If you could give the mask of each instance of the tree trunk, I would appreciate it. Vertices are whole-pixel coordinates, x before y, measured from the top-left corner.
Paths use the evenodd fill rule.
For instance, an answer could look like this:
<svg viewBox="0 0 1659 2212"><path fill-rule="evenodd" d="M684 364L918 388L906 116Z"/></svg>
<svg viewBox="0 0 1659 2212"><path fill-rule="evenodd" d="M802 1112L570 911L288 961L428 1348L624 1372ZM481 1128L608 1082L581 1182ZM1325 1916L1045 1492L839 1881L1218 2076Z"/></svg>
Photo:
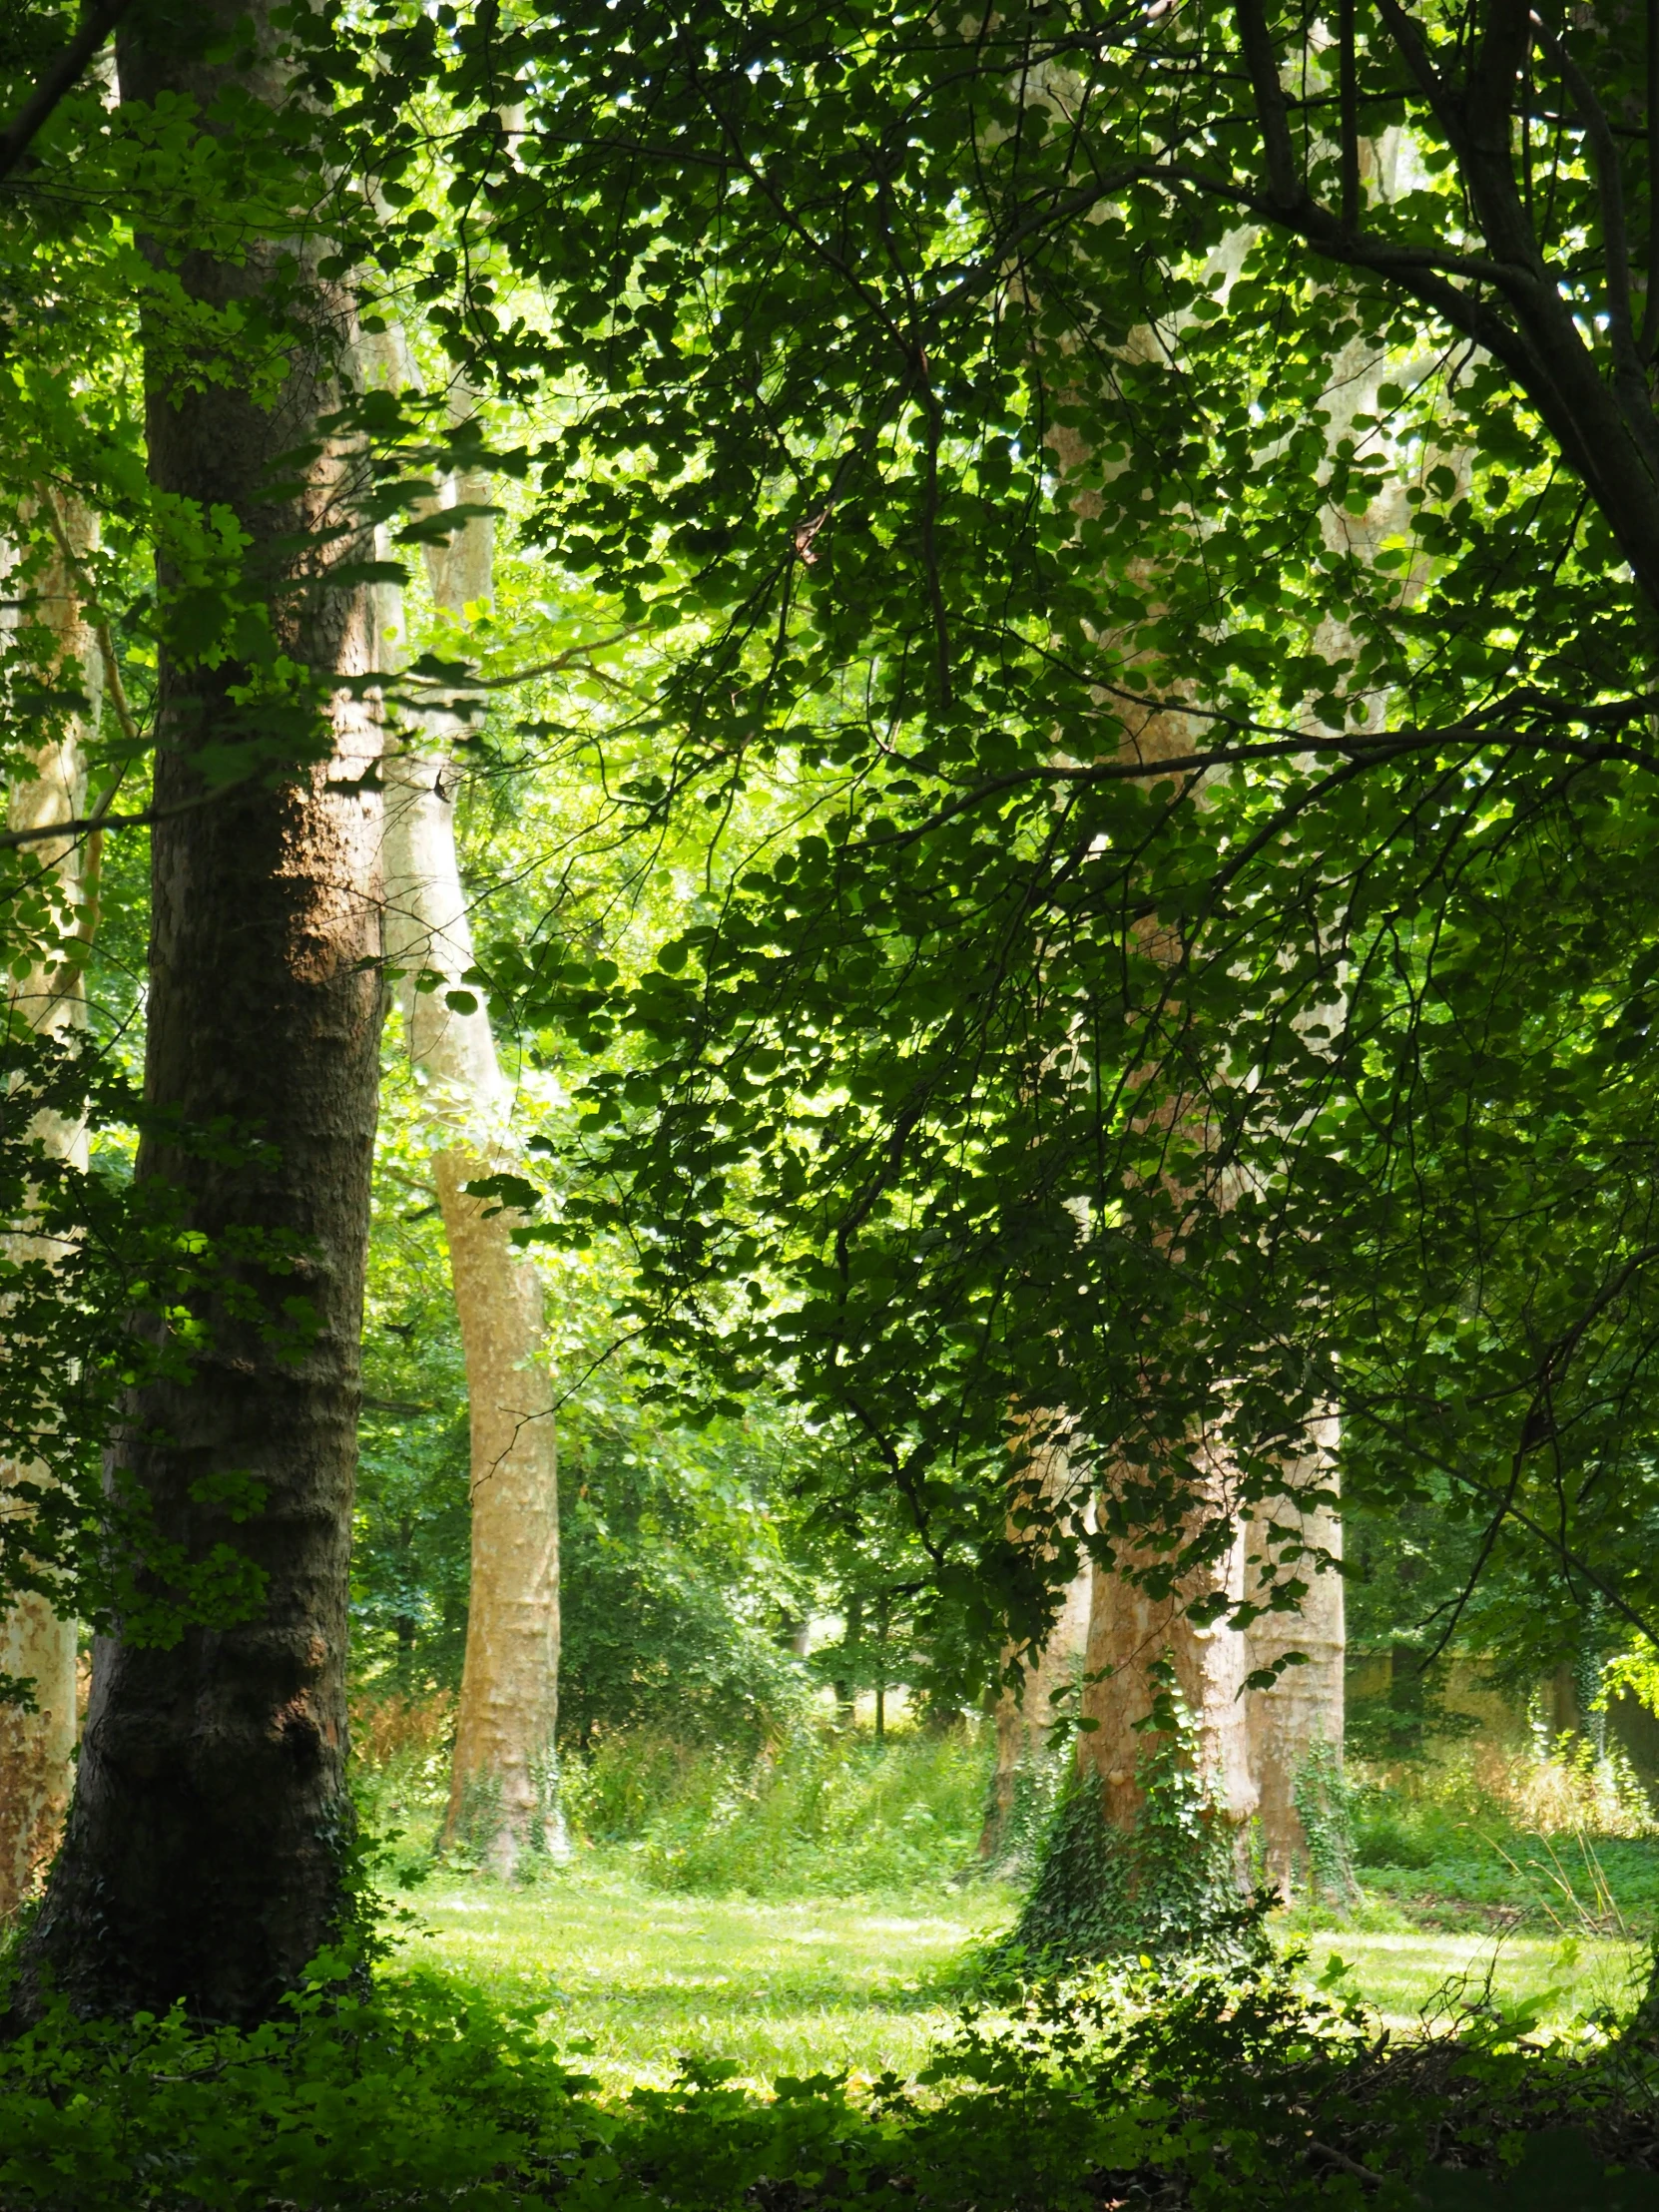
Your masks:
<svg viewBox="0 0 1659 2212"><path fill-rule="evenodd" d="M1326 1746L1330 1758L1340 1767L1344 1734L1346 1641L1344 1584L1339 1572L1304 1562L1296 1571L1310 1586L1298 1613L1266 1613L1247 1632L1251 1670L1267 1667L1286 1653L1302 1653L1306 1663L1286 1667L1272 1691L1250 1693L1247 1701L1251 1766L1257 1790L1261 1844L1267 1880L1289 1900L1322 1877L1312 1861L1297 1793L1318 1783L1310 1768ZM1299 1517L1303 1541L1341 1559L1343 1529L1336 1511L1323 1507ZM1330 1457L1305 1469L1309 1481L1335 1487L1335 1421L1326 1442ZM1275 1515L1283 1524L1289 1512L1281 1505Z"/></svg>
<svg viewBox="0 0 1659 2212"><path fill-rule="evenodd" d="M0 1921L9 1920L36 1889L58 1846L71 1789L76 1722L77 1626L39 1593L27 1592L0 1617L0 1672L33 1682L34 1711L0 1703ZM52 633L55 647L51 679L76 682L90 703L86 724L71 715L61 736L35 753L29 778L14 785L8 800L8 825L15 830L81 816L86 800L85 736L98 722L103 670L97 642L83 616L81 587L68 555L87 552L96 537L92 516L68 503L58 513L69 548L56 547L41 578L32 615ZM53 1033L81 1025L86 1011L80 964L53 958L10 988L10 1011L38 1032ZM55 877L60 899L59 928L66 938L86 928L83 845L67 840L37 844L40 865ZM58 1157L85 1159L85 1129L42 1114L32 1133ZM0 1490L39 1470L0 1461Z"/></svg>
<svg viewBox="0 0 1659 2212"><path fill-rule="evenodd" d="M566 1850L557 1797L555 1746L560 1621L556 1442L541 1284L533 1262L513 1249L509 1235L517 1217L466 1195L466 1183L517 1165L522 1157L512 1130L512 1090L502 1073L483 990L468 982L471 1007L448 1003L475 964L471 927L457 860L450 749L460 723L440 707L418 717L387 761L387 955L403 974L398 989L410 1059L425 1080L434 1174L446 1235L467 1377L472 1508L468 1627L444 1838L467 1843L493 1873L510 1878L528 1852ZM492 596L492 548L489 522L474 518L428 561L434 598L455 619ZM452 486L457 501L483 505L491 492L487 478L461 476Z"/></svg>
<svg viewBox="0 0 1659 2212"><path fill-rule="evenodd" d="M1145 1802L1141 1771L1149 1731L1137 1728L1151 1713L1158 1688L1150 1669L1167 1657L1194 1735L1197 1774L1237 1843L1241 1868L1247 1825L1256 1809L1256 1791L1250 1772L1245 1704L1239 1693L1250 1664L1246 1637L1225 1624L1196 1627L1187 1609L1220 1589L1237 1599L1245 1577L1242 1533L1222 1569L1200 1571L1168 1598L1156 1599L1117 1572L1095 1567L1092 1579L1082 1716L1098 1725L1078 1736L1077 1755L1081 1774L1098 1785L1106 1825L1127 1835L1134 1834Z"/></svg>
<svg viewBox="0 0 1659 2212"><path fill-rule="evenodd" d="M1034 1660L1024 1664L1019 1692L1003 1683L994 1708L995 1764L977 1855L990 1868L1016 1872L1038 1837L1035 1831L1051 1795L1056 1762L1050 1730L1084 1669L1089 1623L1093 1570L1086 1557L1070 1585L1052 1630ZM1033 1470L1052 1509L1063 1499L1070 1480L1069 1458L1059 1442L1046 1442L1034 1453ZM1011 1646L1002 1653L1005 1666L1012 1656Z"/></svg>
<svg viewBox="0 0 1659 2212"><path fill-rule="evenodd" d="M999 1691L994 1711L995 1761L986 1815L977 1849L979 1858L992 1868L1005 1864L1028 1841L1021 1818L1022 1796L1037 1789L1054 1756L1048 1731L1062 1710L1060 1699L1084 1670L1094 1569L1086 1562L1069 1587L1056 1624L1033 1664L1026 1665L1020 1695L1004 1684Z"/></svg>
<svg viewBox="0 0 1659 2212"><path fill-rule="evenodd" d="M207 801L198 752L248 741L250 670L231 659L211 669L164 652L160 672L157 808L154 850L145 1130L137 1176L172 1187L187 1228L220 1243L246 1229L292 1241L294 1260L247 1251L200 1317L210 1331L186 1382L157 1381L136 1393L114 1468L148 1496L160 1535L199 1559L221 1543L253 1560L264 1585L252 1618L184 1632L166 1649L115 1635L96 1646L91 1703L65 1845L24 1953L24 2004L40 2002L43 1970L80 2010L162 2009L179 1997L207 2016L244 2021L268 2014L341 1926L351 1815L344 1782L347 1565L380 1009L379 806L369 780L378 746L372 721L336 693L327 708L329 760L291 774L262 773ZM147 420L151 481L166 500L231 510L250 541L245 563L283 654L321 679L368 669L367 594L327 583L326 561L360 555L351 535L317 536L337 516L343 457L324 449L273 493L273 463L316 436L349 320L346 301L313 279L299 257L306 322L271 412L236 385L184 380L164 345L151 356ZM290 95L273 65L198 61L211 48L236 53L242 5L197 10L183 47L170 50L162 16L122 36L121 93L129 103L185 95L206 109L225 86L276 106ZM192 295L218 305L254 295L288 252L255 242L237 267L189 257L179 275ZM222 1496L227 1477L260 1482L264 1509L241 1522ZM256 4L252 36L268 52L269 15Z"/></svg>

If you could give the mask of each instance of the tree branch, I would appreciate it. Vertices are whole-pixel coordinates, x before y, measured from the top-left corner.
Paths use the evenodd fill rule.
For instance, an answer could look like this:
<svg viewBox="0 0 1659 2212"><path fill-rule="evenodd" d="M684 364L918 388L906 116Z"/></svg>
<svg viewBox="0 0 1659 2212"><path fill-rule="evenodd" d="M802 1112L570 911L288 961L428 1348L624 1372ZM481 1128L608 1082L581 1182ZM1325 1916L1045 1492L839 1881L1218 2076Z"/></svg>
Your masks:
<svg viewBox="0 0 1659 2212"><path fill-rule="evenodd" d="M65 49L51 65L20 112L0 138L0 178L6 177L20 162L36 135L82 74L94 55L99 51L131 4L131 0L99 0Z"/></svg>

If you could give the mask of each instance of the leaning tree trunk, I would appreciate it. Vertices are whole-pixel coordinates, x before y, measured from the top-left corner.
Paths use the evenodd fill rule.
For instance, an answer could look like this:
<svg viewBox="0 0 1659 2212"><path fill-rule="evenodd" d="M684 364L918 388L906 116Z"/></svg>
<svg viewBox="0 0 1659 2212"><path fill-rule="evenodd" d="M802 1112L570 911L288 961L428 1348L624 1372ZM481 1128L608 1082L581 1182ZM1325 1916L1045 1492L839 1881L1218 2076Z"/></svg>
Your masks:
<svg viewBox="0 0 1659 2212"><path fill-rule="evenodd" d="M25 1592L0 1617L0 1671L33 1684L33 1709L0 1702L0 1921L9 1920L35 1890L58 1845L71 1788L76 1724L77 1625L39 1592ZM83 508L65 501L55 513L65 542L55 544L34 593L30 614L53 639L51 680L76 684L89 702L88 716L68 715L61 733L34 752L28 776L13 784L8 803L8 826L15 830L70 820L84 814L86 790L85 733L97 725L103 673L98 644L83 615L82 588L71 561L94 543L93 521ZM8 990L11 1015L39 1033L56 1034L82 1023L85 1011L82 962L66 955L38 963ZM33 847L41 868L56 882L58 930L70 948L87 927L84 845L78 840L45 840ZM59 1158L85 1158L84 1127L42 1114L31 1133ZM0 1461L0 1490L40 1471L38 1466ZM26 1229L13 1244L28 1249Z"/></svg>
<svg viewBox="0 0 1659 2212"><path fill-rule="evenodd" d="M527 1852L564 1850L554 1762L560 1621L556 1443L541 1285L534 1264L510 1243L515 1216L468 1195L467 1184L521 1162L512 1126L512 1092L500 1066L484 992L475 979L471 925L455 842L453 741L463 726L443 705L407 713L405 740L387 758L387 958L397 971L407 1050L424 1083L433 1172L447 1240L469 1400L471 1548L468 1624L444 1842L464 1842L497 1875L511 1876ZM492 537L487 518L468 521L428 564L435 599L455 620L492 597ZM458 502L486 504L489 480L468 474L449 486Z"/></svg>
<svg viewBox="0 0 1659 2212"><path fill-rule="evenodd" d="M288 1245L233 1253L222 1294L203 1298L206 1339L185 1382L152 1381L136 1393L114 1466L149 1501L160 1537L199 1560L224 1544L254 1563L263 1588L249 1618L186 1630L167 1648L114 1635L95 1647L92 1696L65 1845L25 1950L24 2004L39 2003L46 1975L83 2010L163 2008L179 1997L207 2016L244 2021L269 2013L341 1924L351 1823L344 1778L347 1563L381 1001L375 728L328 680L367 669L370 625L363 589L328 582L327 563L361 555L350 531L332 536L346 463L318 440L349 312L298 254L298 330L271 411L234 384L182 379L165 347L151 357L147 416L150 479L165 501L232 513L248 538L244 576L289 662L313 672L327 701L320 763L277 776L255 754L249 779L215 795L197 756L281 738L245 703L253 672L233 658L211 668L163 651L160 680L145 1100L151 1113L136 1173L173 1191L184 1225L222 1252L247 1231ZM270 51L269 9L215 0L178 33L158 14L123 36L118 67L125 102L191 98L205 113L223 88L277 106L292 95L274 67L238 53L248 39ZM192 256L179 273L191 293L215 306L253 297L291 251L255 242L235 267ZM225 1493L249 1476L264 1488L264 1508L242 1521ZM277 458L307 445L311 456L275 470Z"/></svg>

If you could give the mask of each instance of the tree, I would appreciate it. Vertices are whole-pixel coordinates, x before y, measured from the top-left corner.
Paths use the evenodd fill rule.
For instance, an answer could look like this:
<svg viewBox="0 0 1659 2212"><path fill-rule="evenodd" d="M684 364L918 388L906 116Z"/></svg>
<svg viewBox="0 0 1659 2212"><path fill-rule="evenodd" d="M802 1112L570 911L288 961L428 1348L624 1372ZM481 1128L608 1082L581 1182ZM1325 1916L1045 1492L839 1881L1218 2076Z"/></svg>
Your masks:
<svg viewBox="0 0 1659 2212"><path fill-rule="evenodd" d="M380 1014L376 730L349 683L369 671L368 600L347 565L362 549L348 508L346 459L324 429L351 323L348 294L319 273L315 243L230 236L200 225L195 240L158 239L149 251L185 302L182 321L147 328L147 463L157 500L189 517L202 541L230 525L231 558L218 569L164 558L157 583L168 614L160 673L145 1132L137 1176L183 1195L182 1231L230 1257L208 1296L169 1324L196 1337L190 1374L144 1384L131 1401L112 1479L145 1495L160 1531L191 1560L227 1543L255 1564L258 1594L241 1620L155 1644L118 1631L101 1638L68 1835L25 1950L26 1986L39 2002L44 1975L85 2009L163 2008L181 1995L210 2016L245 2019L266 2012L342 1923L351 1819L343 1780L345 1581L363 1260ZM121 97L137 125L164 102L196 102L207 129L191 150L210 176L268 156L294 88L265 9L211 15L218 46L205 54L200 19L183 28L151 13L122 36ZM187 333L203 348L191 374L176 349Z"/></svg>
<svg viewBox="0 0 1659 2212"><path fill-rule="evenodd" d="M510 1877L527 1852L565 1848L557 1800L556 1743L559 1642L559 1529L556 1445L542 1291L533 1263L513 1250L515 1215L467 1186L518 1169L523 1156L512 1127L512 1090L502 1071L474 954L469 909L456 855L453 800L462 769L453 742L467 735L467 712L439 694L407 715L406 736L387 756L386 959L398 971L405 1046L425 1086L436 1181L465 1356L471 1443L471 1556L465 1661L457 1709L447 1839L468 1841L494 1873ZM433 521L456 517L449 542L427 548L434 603L456 631L493 600L490 478L478 467L453 476ZM473 416L462 392L459 423Z"/></svg>
<svg viewBox="0 0 1659 2212"><path fill-rule="evenodd" d="M0 1673L31 1686L29 1704L0 1704L0 1918L10 1919L33 1890L56 1850L69 1799L77 1720L77 1624L44 1590L19 1595L0 1623ZM84 611L85 587L73 564L93 538L92 517L74 505L61 509L48 491L47 542L28 613L50 640L40 673L44 690L79 698L35 755L32 778L12 787L7 816L14 830L74 821L86 812L86 737L99 723L104 671L100 648ZM51 1035L84 1022L83 975L96 898L95 871L78 839L44 839L33 852L52 915L55 957L38 960L11 988L8 1013L36 1033ZM85 1125L46 1113L33 1134L55 1156L85 1164ZM0 1482L33 1472L27 1465L3 1470ZM23 556L11 548L10 569L19 569ZM55 1254L49 1241L39 1253L50 1264Z"/></svg>
<svg viewBox="0 0 1659 2212"><path fill-rule="evenodd" d="M1131 1547L1152 1603L1225 1559L1235 1510L1255 1511L1265 1553L1230 1617L1298 1605L1318 1431L1341 1404L1348 1474L1366 1496L1410 1497L1431 1458L1464 1512L1524 1537L1556 1607L1587 1587L1649 1619L1626 1516L1647 1479L1631 1441L1651 1381L1644 1185L1594 1087L1639 1018L1644 969L1601 884L1640 913L1650 610L1620 568L1641 569L1641 492L1604 479L1649 402L1625 391L1629 257L1587 179L1607 153L1581 67L1554 34L1495 13L1489 49L1433 27L1426 76L1406 16L1380 18L1364 50L1263 43L1249 10L1171 19L1021 12L948 34L920 15L853 39L834 17L778 8L733 24L627 15L628 35L559 45L526 26L491 59L524 70L539 161L493 201L495 234L554 302L549 332L479 345L518 375L543 362L592 394L544 445L545 539L654 619L702 626L664 701L683 739L671 774L628 788L641 820L822 763L844 788L790 848L735 866L731 897L625 998L549 964L529 1002L592 1033L625 1021L644 1061L595 1084L596 1218L650 1223L647 1288L664 1347L696 1346L729 1388L770 1366L873 1439L877 1463L930 1534L972 1530L987 1585L1029 1593L1000 1542L1007 1407L1081 1404L1095 1449L1128 1471L1094 1548ZM1398 365L1333 453L1326 432L1356 346ZM1208 733L1176 760L1138 757L1137 727L1176 703ZM1315 130L1354 94L1368 140L1405 134L1393 170ZM1504 131L1511 46L1537 132L1483 153L1488 105ZM1549 1192L1547 1267L1519 1199L1492 1213L1491 1181ZM1387 493L1399 527L1360 548L1344 520ZM1620 99L1628 65L1589 29L1572 35ZM1648 1065L1634 1041L1617 1067L1626 1130ZM1092 458L1056 470L1050 428L1072 423ZM760 1274L789 1289L747 1314L733 1299ZM605 225L547 221L551 201L607 209ZM1235 272L1216 259L1243 222L1261 235ZM1530 192L1547 120L1557 189ZM650 447L650 494L614 457ZM1554 1481L1548 1462L1569 1448L1581 1487ZM623 74L652 86L647 128Z"/></svg>

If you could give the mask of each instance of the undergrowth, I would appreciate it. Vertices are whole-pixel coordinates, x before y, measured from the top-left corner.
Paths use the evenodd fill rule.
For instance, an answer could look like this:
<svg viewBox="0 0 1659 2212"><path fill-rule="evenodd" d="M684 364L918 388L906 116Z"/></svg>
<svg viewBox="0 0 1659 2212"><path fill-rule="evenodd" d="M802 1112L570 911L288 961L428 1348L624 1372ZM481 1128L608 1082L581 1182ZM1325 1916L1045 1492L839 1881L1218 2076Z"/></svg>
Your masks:
<svg viewBox="0 0 1659 2212"><path fill-rule="evenodd" d="M690 1753L661 1739L618 1736L599 1746L591 1760L566 1775L566 1804L574 1830L593 1845L621 1847L641 1877L663 1890L774 1897L902 1893L950 1880L971 1863L982 1822L990 1746L963 1730L940 1735L914 1731L879 1743L853 1733L812 1728L754 1760Z"/></svg>
<svg viewBox="0 0 1659 2212"><path fill-rule="evenodd" d="M1082 1979L991 1988L966 2009L913 2082L886 2075L862 2088L830 2073L779 2079L766 2096L735 2086L719 2064L688 2064L676 2082L606 2102L581 2067L582 2045L552 2048L533 2014L493 2006L421 1974L385 1973L370 1996L353 1995L341 1958L325 1959L279 2022L250 2031L197 2028L178 2013L121 2024L80 2022L62 2010L0 2051L0 2202L13 2212L406 2212L443 2205L489 2212L548 2203L576 2212L1070 2212L1107 2204L1235 2212L1302 2206L1478 2212L1480 2207L1649 2212L1659 2201L1655 2051L1599 2022L1545 2048L1530 2014L1505 2014L1475 1988L1431 2034L1394 2041L1342 1992L1340 1971L1311 1993L1248 1926L1228 1966L1138 1964Z"/></svg>
<svg viewBox="0 0 1659 2212"><path fill-rule="evenodd" d="M779 1898L909 1893L956 1879L973 1861L983 1816L991 1749L989 1730L903 1731L878 1744L866 1734L815 1724L754 1755L685 1744L666 1734L632 1730L601 1738L588 1757L567 1753L561 1764L560 1797L573 1848L618 1855L634 1876L664 1891ZM434 1866L447 1791L447 1708L415 1705L369 1714L353 1765L358 1806L370 1831L399 1836L393 1865L400 1880L416 1882ZM467 1863L464 1852L448 1855L457 1869Z"/></svg>
<svg viewBox="0 0 1659 2212"><path fill-rule="evenodd" d="M1646 1794L1620 1762L1596 1756L1591 1745L1567 1741L1543 1751L1517 1752L1493 1746L1462 1746L1434 1764L1359 1769L1350 1793L1356 1869L1367 1894L1375 1903L1398 1905L1413 1921L1432 1927L1501 1926L1640 1938L1659 1921L1659 1850Z"/></svg>

